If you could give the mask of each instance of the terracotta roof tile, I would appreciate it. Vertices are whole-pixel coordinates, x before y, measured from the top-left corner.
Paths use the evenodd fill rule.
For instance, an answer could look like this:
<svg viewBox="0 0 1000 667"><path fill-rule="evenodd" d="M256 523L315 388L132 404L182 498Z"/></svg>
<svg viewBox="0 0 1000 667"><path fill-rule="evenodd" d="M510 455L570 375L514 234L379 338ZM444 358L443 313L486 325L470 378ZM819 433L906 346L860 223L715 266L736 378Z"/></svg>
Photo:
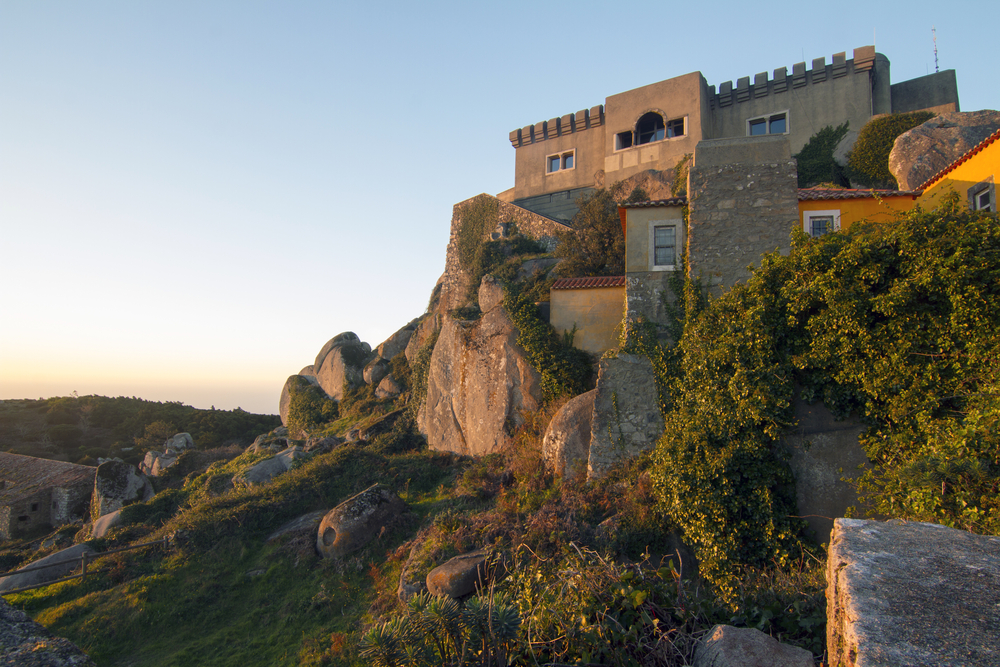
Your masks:
<svg viewBox="0 0 1000 667"><path fill-rule="evenodd" d="M1000 128L964 154L955 161L929 179L920 186L921 190L926 189L932 184L941 179L946 175L996 141L1000 140Z"/></svg>
<svg viewBox="0 0 1000 667"><path fill-rule="evenodd" d="M920 195L923 191L919 190L906 191L898 190L852 189L807 188L798 190L798 201L858 199L880 197L887 197L908 196L915 197Z"/></svg>
<svg viewBox="0 0 1000 667"><path fill-rule="evenodd" d="M578 278L560 279L555 282L552 287L553 290L584 289L595 288L618 287L622 287L626 285L625 276L598 276L596 277L584 277Z"/></svg>
<svg viewBox="0 0 1000 667"><path fill-rule="evenodd" d="M683 196L664 199L630 203L623 204L618 207L627 209L636 208L665 207L676 206L685 206L687 203L687 198Z"/></svg>

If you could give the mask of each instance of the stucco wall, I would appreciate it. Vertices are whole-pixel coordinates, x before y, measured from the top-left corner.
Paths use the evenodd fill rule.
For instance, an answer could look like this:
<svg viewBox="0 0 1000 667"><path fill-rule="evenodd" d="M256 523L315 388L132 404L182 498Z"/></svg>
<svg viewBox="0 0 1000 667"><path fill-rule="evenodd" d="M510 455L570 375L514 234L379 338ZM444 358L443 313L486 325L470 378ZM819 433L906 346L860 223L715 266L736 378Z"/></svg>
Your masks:
<svg viewBox="0 0 1000 667"><path fill-rule="evenodd" d="M511 141L515 148L515 200L545 193L594 186L596 173L603 169L604 107L600 105L591 109L542 122L511 132ZM571 150L575 151L575 165L573 169L546 173L546 156Z"/></svg>
<svg viewBox="0 0 1000 667"><path fill-rule="evenodd" d="M791 158L788 141L783 137L760 137L703 141L697 147L688 182L689 220L687 240L689 271L694 278L701 277L714 295L718 295L749 276L748 265L760 265L760 256L776 251L787 252L790 248L790 235L792 227L800 224L799 219L795 160Z"/></svg>
<svg viewBox="0 0 1000 667"><path fill-rule="evenodd" d="M928 187L918 199L918 204L925 209L931 209L939 206L942 198L950 192L957 192L962 201L967 201L969 188L988 180L992 179L994 186L994 201L998 201L995 195L995 188L1000 172L1000 139L997 139L983 148L977 153L950 171Z"/></svg>
<svg viewBox="0 0 1000 667"><path fill-rule="evenodd" d="M891 85L892 113L901 113L924 110L931 110L937 113L947 113L960 111L958 98L957 79L955 70L947 70Z"/></svg>
<svg viewBox="0 0 1000 667"><path fill-rule="evenodd" d="M890 109L889 86L889 61L870 46L854 50L854 58L847 59L845 53L834 54L832 63L827 63L825 58L814 59L809 70L804 63L794 64L790 73L783 67L775 70L771 77L765 72L738 79L734 88L731 81L723 84L712 100L713 124L710 137L747 137L749 119L780 113L787 113L787 134L793 154L799 152L811 136L827 125L837 126L848 120L851 129L858 130L876 113L887 113Z"/></svg>
<svg viewBox="0 0 1000 667"><path fill-rule="evenodd" d="M569 289L553 289L550 293L550 323L560 336L576 327L577 331L573 340L574 346L591 353L600 353L618 346L617 328L621 320L625 298L625 287L603 287L599 288Z"/></svg>
<svg viewBox="0 0 1000 667"><path fill-rule="evenodd" d="M673 300L674 296L669 284L674 274L682 268L678 263L673 270L654 270L650 256L652 243L651 229L660 224L676 226L678 237L678 262L682 260L686 250L686 234L683 217L683 207L678 205L627 209L626 242L626 279L627 283L626 314L632 321L641 317L660 326L666 324L668 318L665 303Z"/></svg>
<svg viewBox="0 0 1000 667"><path fill-rule="evenodd" d="M888 222L900 214L910 210L917 204L915 195L872 197L853 199L827 200L812 200L799 202L799 218L800 226L805 223L805 211L836 211L840 217L839 231L847 231L852 224L861 220L866 220L874 222Z"/></svg>

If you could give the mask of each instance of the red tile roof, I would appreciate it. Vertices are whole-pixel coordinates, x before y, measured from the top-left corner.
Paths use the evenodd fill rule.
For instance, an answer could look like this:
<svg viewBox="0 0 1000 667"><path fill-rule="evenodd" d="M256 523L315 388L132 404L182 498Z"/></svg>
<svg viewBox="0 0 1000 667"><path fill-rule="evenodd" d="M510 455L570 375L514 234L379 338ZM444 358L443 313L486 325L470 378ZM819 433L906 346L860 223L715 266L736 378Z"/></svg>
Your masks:
<svg viewBox="0 0 1000 667"><path fill-rule="evenodd" d="M676 206L685 206L687 203L687 198L683 196L658 200L646 201L622 204L618 207L626 209L635 208L665 207Z"/></svg>
<svg viewBox="0 0 1000 667"><path fill-rule="evenodd" d="M809 188L798 190L798 201L825 200L838 200L883 197L911 196L915 198L921 194L921 190L904 191L898 190L852 189Z"/></svg>
<svg viewBox="0 0 1000 667"><path fill-rule="evenodd" d="M624 287L626 283L625 276L599 276L597 277L584 277L578 278L560 279L555 282L552 287L553 290L584 289L595 288L618 287Z"/></svg>
<svg viewBox="0 0 1000 667"><path fill-rule="evenodd" d="M996 141L1000 140L1000 128L964 154L955 161L929 179L920 186L921 191L927 188L932 184L941 179L946 175Z"/></svg>

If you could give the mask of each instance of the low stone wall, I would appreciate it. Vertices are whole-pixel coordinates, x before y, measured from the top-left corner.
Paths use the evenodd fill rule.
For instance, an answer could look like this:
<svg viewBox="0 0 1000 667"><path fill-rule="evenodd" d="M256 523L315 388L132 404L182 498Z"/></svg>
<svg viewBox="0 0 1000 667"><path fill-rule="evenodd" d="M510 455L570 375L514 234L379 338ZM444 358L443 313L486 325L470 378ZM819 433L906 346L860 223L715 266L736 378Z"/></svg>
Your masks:
<svg viewBox="0 0 1000 667"><path fill-rule="evenodd" d="M939 666L1000 667L1000 537L976 535L935 524L836 519L827 564L827 648L830 667L856 667Z"/></svg>

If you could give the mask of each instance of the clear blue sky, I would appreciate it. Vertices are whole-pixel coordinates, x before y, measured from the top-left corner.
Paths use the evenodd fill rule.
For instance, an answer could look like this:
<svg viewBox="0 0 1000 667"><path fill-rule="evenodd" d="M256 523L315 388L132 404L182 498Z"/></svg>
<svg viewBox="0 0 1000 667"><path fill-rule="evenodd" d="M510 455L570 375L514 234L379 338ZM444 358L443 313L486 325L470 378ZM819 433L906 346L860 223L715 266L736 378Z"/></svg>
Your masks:
<svg viewBox="0 0 1000 667"><path fill-rule="evenodd" d="M891 60L894 82L934 72L931 28L936 25L941 69L956 68L963 111L1000 107L997 43L980 28L1000 25L1000 3L992 2L884 2L858 8L810 4L616 2L339 2L0 0L0 399L96 393L274 413L284 379L309 363L326 340L349 329L374 346L425 309L430 291L443 268L452 204L482 192L497 193L512 186L514 153L506 135L515 128L602 103L606 96L699 69L713 85L872 43Z"/></svg>

